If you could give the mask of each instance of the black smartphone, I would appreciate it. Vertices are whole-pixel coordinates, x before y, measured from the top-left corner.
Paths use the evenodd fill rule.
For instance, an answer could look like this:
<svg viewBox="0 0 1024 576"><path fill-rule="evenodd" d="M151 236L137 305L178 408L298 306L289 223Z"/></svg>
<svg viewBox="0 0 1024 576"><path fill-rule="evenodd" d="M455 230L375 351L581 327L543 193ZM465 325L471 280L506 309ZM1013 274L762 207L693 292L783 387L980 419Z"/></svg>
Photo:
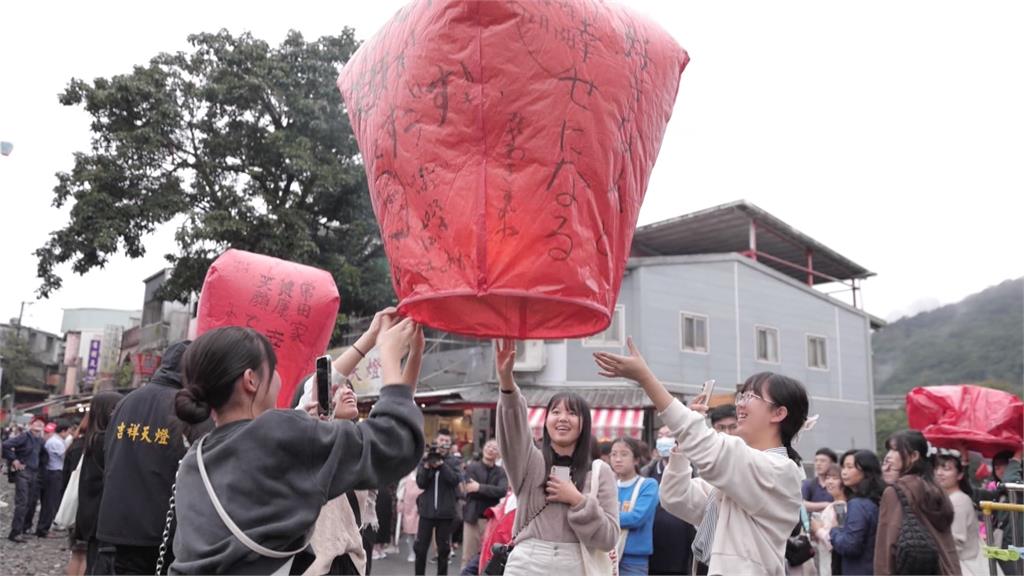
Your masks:
<svg viewBox="0 0 1024 576"><path fill-rule="evenodd" d="M330 413L330 368L331 358L328 354L320 357L316 361L316 377L317 395L319 406L319 413L325 416Z"/></svg>

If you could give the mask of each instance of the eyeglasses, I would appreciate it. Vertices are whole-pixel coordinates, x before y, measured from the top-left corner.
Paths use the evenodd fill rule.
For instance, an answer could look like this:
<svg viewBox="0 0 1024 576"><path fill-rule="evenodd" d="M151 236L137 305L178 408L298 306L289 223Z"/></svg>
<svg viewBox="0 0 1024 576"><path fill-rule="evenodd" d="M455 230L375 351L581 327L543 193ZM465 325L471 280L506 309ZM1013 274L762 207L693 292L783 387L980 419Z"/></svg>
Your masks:
<svg viewBox="0 0 1024 576"><path fill-rule="evenodd" d="M779 406L775 402L764 399L763 397L752 391L749 390L744 392L738 392L735 397L735 404L738 406L747 404L755 398L771 406Z"/></svg>

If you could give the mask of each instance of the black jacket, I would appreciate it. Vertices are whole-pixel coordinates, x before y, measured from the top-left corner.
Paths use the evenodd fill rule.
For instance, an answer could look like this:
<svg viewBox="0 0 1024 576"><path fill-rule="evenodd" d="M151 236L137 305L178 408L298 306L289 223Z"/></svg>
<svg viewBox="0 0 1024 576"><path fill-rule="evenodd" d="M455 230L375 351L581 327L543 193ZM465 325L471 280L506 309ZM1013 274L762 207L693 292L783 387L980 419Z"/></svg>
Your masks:
<svg viewBox="0 0 1024 576"><path fill-rule="evenodd" d="M26 430L17 437L9 439L3 443L3 458L9 462L17 460L32 470L43 469L40 454L44 452L43 447L46 441L41 437L37 437L30 431Z"/></svg>
<svg viewBox="0 0 1024 576"><path fill-rule="evenodd" d="M505 496L508 486L508 479L505 470L500 466L495 465L489 467L482 461L473 461L467 468L467 480L473 480L479 483L479 492L466 494L466 502L463 513L463 521L475 524L481 517L486 509L498 504L501 498Z"/></svg>
<svg viewBox="0 0 1024 576"><path fill-rule="evenodd" d="M429 468L425 466L425 460L421 460L417 468L416 480L417 484L424 492L418 497L417 503L420 517L430 519L453 519L456 515L456 504L458 487L460 482L459 461L450 454L439 468Z"/></svg>
<svg viewBox="0 0 1024 576"><path fill-rule="evenodd" d="M193 441L212 428L212 421L190 428L175 416L174 397L181 388L179 364L188 342L180 342L172 345L166 350L160 367L149 383L127 395L115 409L105 440L105 473L102 502L99 513L97 533L100 540L117 545L152 547L161 544L171 491L179 461L188 452L183 437Z"/></svg>

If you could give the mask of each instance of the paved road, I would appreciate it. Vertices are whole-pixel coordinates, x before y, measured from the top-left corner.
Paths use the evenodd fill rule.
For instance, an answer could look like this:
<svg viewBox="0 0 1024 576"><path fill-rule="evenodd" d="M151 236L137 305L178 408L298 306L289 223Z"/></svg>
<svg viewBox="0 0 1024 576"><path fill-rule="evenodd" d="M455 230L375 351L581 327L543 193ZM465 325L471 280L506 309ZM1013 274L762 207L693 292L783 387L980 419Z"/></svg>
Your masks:
<svg viewBox="0 0 1024 576"><path fill-rule="evenodd" d="M67 549L66 532L55 533L58 538L39 539L33 536L27 536L28 543L18 545L7 540L14 509L14 485L9 483L5 474L0 479L0 500L9 505L0 509L0 568L0 572L6 576L39 575L62 575L70 555ZM37 509L35 518L39 518Z"/></svg>

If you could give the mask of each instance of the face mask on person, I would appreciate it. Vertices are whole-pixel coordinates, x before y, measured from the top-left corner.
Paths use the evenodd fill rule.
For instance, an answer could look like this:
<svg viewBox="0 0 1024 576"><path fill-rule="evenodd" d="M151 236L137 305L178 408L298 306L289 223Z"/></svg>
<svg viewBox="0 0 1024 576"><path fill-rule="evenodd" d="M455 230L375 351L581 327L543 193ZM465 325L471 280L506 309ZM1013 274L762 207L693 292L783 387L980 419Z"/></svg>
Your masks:
<svg viewBox="0 0 1024 576"><path fill-rule="evenodd" d="M657 438L656 444L656 448L659 454L663 457L669 457L671 451L676 445L676 439L669 437Z"/></svg>

